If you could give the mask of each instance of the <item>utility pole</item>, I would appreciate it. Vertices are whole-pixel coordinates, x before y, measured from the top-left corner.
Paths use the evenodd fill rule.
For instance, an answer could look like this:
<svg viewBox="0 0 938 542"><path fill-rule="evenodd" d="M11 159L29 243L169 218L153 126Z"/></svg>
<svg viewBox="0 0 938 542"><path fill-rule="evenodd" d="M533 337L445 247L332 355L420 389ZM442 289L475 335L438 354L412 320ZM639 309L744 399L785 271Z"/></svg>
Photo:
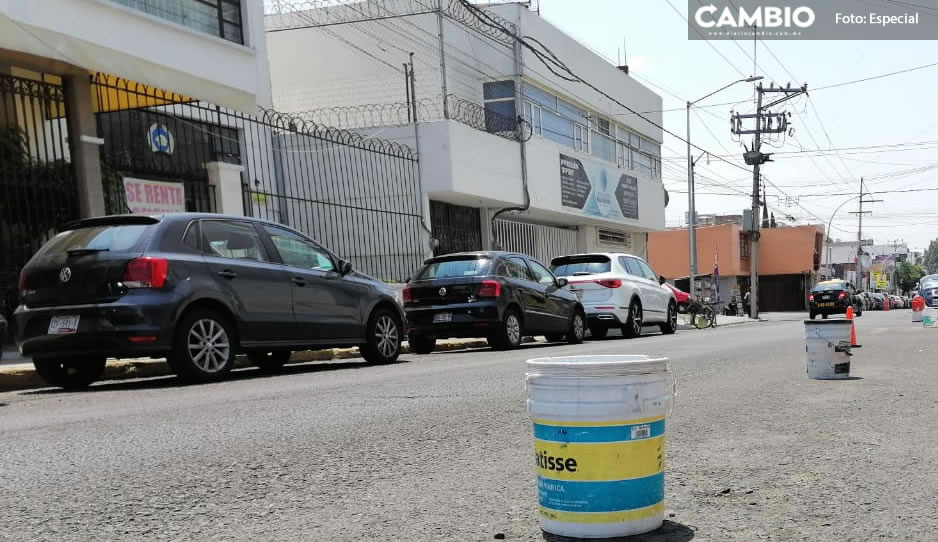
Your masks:
<svg viewBox="0 0 938 542"><path fill-rule="evenodd" d="M864 203L874 203L884 201L882 200L863 200L866 193L864 189L864 181L861 176L860 183L860 189L859 196L858 211L850 213L858 215L858 237L857 260L857 282L861 290L865 290L863 283L864 279L863 274L863 256L862 221L863 215L871 213L873 211L863 211L863 207ZM875 286L869 289L875 289Z"/></svg>
<svg viewBox="0 0 938 542"><path fill-rule="evenodd" d="M751 242L750 259L750 317L758 320L758 279L760 227L760 167L763 163L771 161L771 153L765 154L761 153L762 134L781 134L788 130L788 114L784 112L772 112L771 108L802 94L807 94L807 84L801 87L791 88L790 84L785 88L772 85L766 89L761 83L757 86L757 105L755 114L732 114L732 130L735 135L753 134L752 150L747 150L743 157L746 164L753 166L753 183L750 238ZM779 94L782 96L767 104L763 104L764 94ZM755 127L751 129L743 128L743 122L749 119L754 119Z"/></svg>
<svg viewBox="0 0 938 542"><path fill-rule="evenodd" d="M441 86L443 105L444 118L449 119L448 95L446 66L445 59L445 46L444 27L443 0L440 0L437 12L438 35L439 43L440 64L441 78Z"/></svg>

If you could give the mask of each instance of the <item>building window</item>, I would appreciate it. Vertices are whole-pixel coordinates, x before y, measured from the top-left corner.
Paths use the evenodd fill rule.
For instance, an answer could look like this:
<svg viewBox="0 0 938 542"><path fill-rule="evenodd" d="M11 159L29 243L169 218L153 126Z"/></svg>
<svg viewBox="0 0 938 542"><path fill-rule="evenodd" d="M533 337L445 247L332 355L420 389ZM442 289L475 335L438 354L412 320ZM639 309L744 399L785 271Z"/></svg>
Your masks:
<svg viewBox="0 0 938 542"><path fill-rule="evenodd" d="M590 149L589 135L589 131L585 125L574 123L574 135L575 147L576 149L585 153L589 153Z"/></svg>
<svg viewBox="0 0 938 542"><path fill-rule="evenodd" d="M610 245L622 248L630 249L632 245L631 240L631 234L615 230L601 228L597 230L598 242L603 245Z"/></svg>
<svg viewBox="0 0 938 542"><path fill-rule="evenodd" d="M110 0L114 2L160 18L169 21L240 44L244 44L241 5L241 0Z"/></svg>
<svg viewBox="0 0 938 542"><path fill-rule="evenodd" d="M611 128L611 124L609 119L598 117L596 121L597 131L602 134L608 136L612 136Z"/></svg>
<svg viewBox="0 0 938 542"><path fill-rule="evenodd" d="M751 247L748 232L740 232L739 236L740 258L749 260L751 252Z"/></svg>
<svg viewBox="0 0 938 542"><path fill-rule="evenodd" d="M524 119L531 127L533 134L540 136L543 136L542 114L542 106L526 101L524 103Z"/></svg>
<svg viewBox="0 0 938 542"><path fill-rule="evenodd" d="M486 114L486 132L494 133L512 132L516 130L517 116L515 105L515 89L514 82L510 80L483 83L483 97Z"/></svg>

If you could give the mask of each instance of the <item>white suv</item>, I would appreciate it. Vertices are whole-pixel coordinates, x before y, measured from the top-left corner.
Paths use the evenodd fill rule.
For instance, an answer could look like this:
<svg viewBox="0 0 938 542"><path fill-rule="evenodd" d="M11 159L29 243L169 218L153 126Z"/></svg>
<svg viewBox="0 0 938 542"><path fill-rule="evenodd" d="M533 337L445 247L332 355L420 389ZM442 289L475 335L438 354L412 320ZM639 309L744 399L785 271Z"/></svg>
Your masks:
<svg viewBox="0 0 938 542"><path fill-rule="evenodd" d="M590 331L593 338L603 338L611 327L619 327L625 336L632 337L640 335L644 326L657 324L663 333L670 334L675 332L677 325L677 309L673 292L663 284L663 278L659 279L644 259L625 253L591 253L557 257L552 260L552 270L556 276L566 278L569 283L568 288L579 297L586 311Z"/></svg>

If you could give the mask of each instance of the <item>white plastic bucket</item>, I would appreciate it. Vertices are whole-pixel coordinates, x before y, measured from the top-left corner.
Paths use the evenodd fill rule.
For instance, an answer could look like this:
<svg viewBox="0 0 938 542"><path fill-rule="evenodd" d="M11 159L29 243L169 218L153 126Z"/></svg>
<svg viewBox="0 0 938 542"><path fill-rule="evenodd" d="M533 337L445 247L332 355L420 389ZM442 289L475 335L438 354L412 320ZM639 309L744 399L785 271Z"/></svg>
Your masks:
<svg viewBox="0 0 938 542"><path fill-rule="evenodd" d="M923 320L923 312L924 311L913 308L912 311L912 322L922 322Z"/></svg>
<svg viewBox="0 0 938 542"><path fill-rule="evenodd" d="M664 463L665 423L673 402L674 382L666 359L640 355L605 355L529 359L526 380L528 407L533 423L540 523L546 533L577 538L602 538L628 536L654 530L662 524L664 513Z"/></svg>
<svg viewBox="0 0 938 542"><path fill-rule="evenodd" d="M816 379L845 379L849 377L850 367L850 357L849 352L852 320L823 320L819 321L805 320L806 347L807 359L807 373L809 378Z"/></svg>
<svg viewBox="0 0 938 542"><path fill-rule="evenodd" d="M930 307L926 307L922 313L922 320L923 327L930 328L934 328L938 327L938 308Z"/></svg>

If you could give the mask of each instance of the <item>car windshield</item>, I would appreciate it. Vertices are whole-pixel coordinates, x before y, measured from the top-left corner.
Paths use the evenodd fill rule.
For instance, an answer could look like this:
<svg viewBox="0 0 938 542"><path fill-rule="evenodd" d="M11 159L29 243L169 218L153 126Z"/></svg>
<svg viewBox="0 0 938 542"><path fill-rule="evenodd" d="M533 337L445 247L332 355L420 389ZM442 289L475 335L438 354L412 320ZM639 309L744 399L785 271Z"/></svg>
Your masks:
<svg viewBox="0 0 938 542"><path fill-rule="evenodd" d="M576 256L555 258L552 262L551 269L555 276L569 276L586 275L604 273L608 273L611 268L611 259L605 256L597 255L595 256Z"/></svg>
<svg viewBox="0 0 938 542"><path fill-rule="evenodd" d="M490 266L491 259L487 258L478 258L473 257L462 259L452 259L433 262L426 265L415 278L418 280L428 280L441 278L469 277L486 275Z"/></svg>
<svg viewBox="0 0 938 542"><path fill-rule="evenodd" d="M934 288L938 288L938 275L933 277L927 277L922 279L921 286L922 289Z"/></svg>

